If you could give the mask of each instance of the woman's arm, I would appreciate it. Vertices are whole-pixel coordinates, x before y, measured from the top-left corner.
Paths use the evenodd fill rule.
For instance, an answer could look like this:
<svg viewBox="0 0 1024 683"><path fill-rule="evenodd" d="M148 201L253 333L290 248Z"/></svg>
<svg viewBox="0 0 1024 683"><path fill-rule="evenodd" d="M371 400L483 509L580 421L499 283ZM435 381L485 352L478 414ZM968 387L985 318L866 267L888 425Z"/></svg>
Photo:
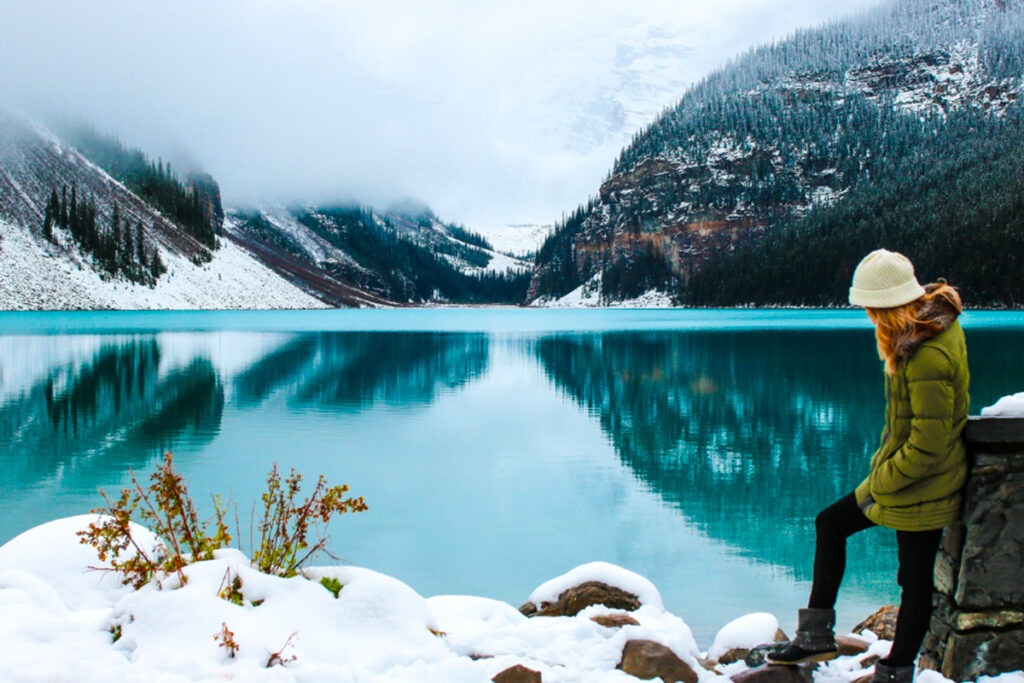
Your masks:
<svg viewBox="0 0 1024 683"><path fill-rule="evenodd" d="M953 433L953 416L955 404L953 367L951 361L941 349L925 346L918 349L908 362L907 373L910 406L912 414L909 438L894 454L880 464L870 475L870 491L873 496L892 494L899 491L925 476L940 459L948 453Z"/></svg>

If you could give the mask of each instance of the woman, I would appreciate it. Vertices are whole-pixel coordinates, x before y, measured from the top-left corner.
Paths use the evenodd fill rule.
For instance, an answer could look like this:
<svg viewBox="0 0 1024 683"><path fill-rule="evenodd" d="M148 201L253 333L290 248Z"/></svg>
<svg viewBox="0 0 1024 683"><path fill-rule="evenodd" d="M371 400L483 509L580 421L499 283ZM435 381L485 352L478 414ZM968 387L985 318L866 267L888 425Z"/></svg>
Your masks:
<svg viewBox="0 0 1024 683"><path fill-rule="evenodd" d="M770 663L790 665L832 659L838 655L833 632L835 618L834 605L845 568L846 538L857 532L879 524L897 531L901 602L893 645L888 656L875 664L874 683L909 683L913 677L913 665L930 622L934 563L943 528L959 518L962 490L967 474L966 454L961 438L969 408L967 356L963 332L956 318L963 309L957 291L943 282L922 287L916 279L911 262L900 254L880 249L866 256L855 269L849 300L852 305L863 306L875 326L879 356L885 361L886 419L880 447L872 458L869 476L857 489L821 512L816 519L816 544L812 590L807 609L800 610L795 640L767 657Z"/></svg>

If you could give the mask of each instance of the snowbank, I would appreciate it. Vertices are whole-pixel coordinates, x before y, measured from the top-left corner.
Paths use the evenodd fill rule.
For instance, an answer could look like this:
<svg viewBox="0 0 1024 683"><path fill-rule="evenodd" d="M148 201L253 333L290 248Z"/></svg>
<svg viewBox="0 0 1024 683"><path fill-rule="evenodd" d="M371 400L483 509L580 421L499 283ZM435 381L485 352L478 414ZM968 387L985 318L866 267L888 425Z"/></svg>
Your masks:
<svg viewBox="0 0 1024 683"><path fill-rule="evenodd" d="M985 417L1024 417L1024 392L1014 394L1002 397L994 404L982 409L981 415Z"/></svg>
<svg viewBox="0 0 1024 683"><path fill-rule="evenodd" d="M109 564L99 561L95 550L90 546L81 544L75 533L101 517L92 513L51 521L22 533L0 547L0 570L5 578L0 584L5 588L15 575L22 575L22 580L29 581L41 590L29 592L34 599L41 599L52 607L62 610L81 610L107 606L122 595L125 590L112 572L89 570L93 567L109 569ZM146 529L132 522L132 533L148 552L157 547L157 538Z"/></svg>
<svg viewBox="0 0 1024 683"><path fill-rule="evenodd" d="M0 651L6 676L14 680L211 680L281 681L306 680L412 683L478 683L519 662L542 672L545 682L624 682L632 679L616 669L626 639L638 637L660 640L692 662L696 652L689 629L681 620L663 611L658 594L646 579L611 565L597 564L581 573L642 591L648 604L633 614L642 625L618 629L603 628L588 617L611 611L596 605L574 618L527 618L505 602L465 596L440 596L427 600L398 579L358 567L312 567L289 579L260 574L237 549L217 551L214 559L185 567L186 584L178 587L175 577L135 592L121 585L112 573L89 570L100 565L92 548L80 544L74 533L96 518L88 515L54 521L27 531L0 548ZM234 658L216 637L227 627L237 648ZM235 602L223 598L237 577L242 583ZM342 585L337 597L319 582L326 577ZM279 653L285 664L266 668L273 653ZM150 544L158 542L146 530L135 529Z"/></svg>
<svg viewBox="0 0 1024 683"><path fill-rule="evenodd" d="M699 666L699 651L685 622L664 610L657 590L644 577L607 563L586 564L537 588L531 600L545 600L581 581L598 580L637 594L644 604L631 615L639 624L607 629L592 620L593 616L621 612L595 604L574 617L524 617L511 604L472 596L439 596L427 599L394 578L360 567L313 567L289 579L258 573L240 551L216 551L214 559L186 566L183 587L174 577L136 592L120 584L112 573L92 570L103 567L91 547L80 544L75 533L97 517L86 515L50 522L23 533L0 548L0 654L4 680L117 681L339 681L345 683L482 683L517 663L541 672L545 683L633 683L636 679L616 669L627 640L650 639L670 647L698 673L701 683L728 682L726 678ZM723 627L712 649L772 639L777 622L772 615L752 614ZM862 655L837 659L818 671L815 683L847 683L860 673ZM133 532L152 548L159 540L138 526ZM890 643L877 640L867 654L884 654ZM936 673L924 673L922 683L949 683ZM1024 683L1020 673L985 681ZM732 675L746 668L742 661L721 669ZM336 594L320 583L329 578L341 586Z"/></svg>

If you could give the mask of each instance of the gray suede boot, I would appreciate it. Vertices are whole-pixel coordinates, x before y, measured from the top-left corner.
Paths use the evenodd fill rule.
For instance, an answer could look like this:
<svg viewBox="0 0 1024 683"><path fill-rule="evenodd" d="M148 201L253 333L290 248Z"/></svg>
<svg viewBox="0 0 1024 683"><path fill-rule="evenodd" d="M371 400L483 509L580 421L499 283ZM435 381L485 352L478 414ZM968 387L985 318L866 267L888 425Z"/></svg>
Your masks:
<svg viewBox="0 0 1024 683"><path fill-rule="evenodd" d="M798 627L794 638L784 649L766 654L767 663L793 666L807 662L819 662L831 660L838 656L838 651L834 636L835 611L831 609L805 608L798 611ZM889 683L908 683L901 681Z"/></svg>
<svg viewBox="0 0 1024 683"><path fill-rule="evenodd" d="M872 683L911 683L914 676L914 666L890 666L879 661L875 665L874 673L872 679Z"/></svg>

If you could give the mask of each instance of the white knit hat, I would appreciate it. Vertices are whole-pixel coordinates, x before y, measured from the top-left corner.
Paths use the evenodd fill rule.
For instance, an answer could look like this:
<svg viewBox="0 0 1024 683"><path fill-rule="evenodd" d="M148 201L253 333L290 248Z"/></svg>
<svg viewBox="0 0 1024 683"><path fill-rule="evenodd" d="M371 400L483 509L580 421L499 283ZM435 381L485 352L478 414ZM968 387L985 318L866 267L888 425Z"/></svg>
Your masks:
<svg viewBox="0 0 1024 683"><path fill-rule="evenodd" d="M852 305L873 308L891 308L900 306L915 300L924 295L925 291L916 279L912 263L904 255L883 249L872 252L862 259L855 270L849 294L849 300Z"/></svg>

